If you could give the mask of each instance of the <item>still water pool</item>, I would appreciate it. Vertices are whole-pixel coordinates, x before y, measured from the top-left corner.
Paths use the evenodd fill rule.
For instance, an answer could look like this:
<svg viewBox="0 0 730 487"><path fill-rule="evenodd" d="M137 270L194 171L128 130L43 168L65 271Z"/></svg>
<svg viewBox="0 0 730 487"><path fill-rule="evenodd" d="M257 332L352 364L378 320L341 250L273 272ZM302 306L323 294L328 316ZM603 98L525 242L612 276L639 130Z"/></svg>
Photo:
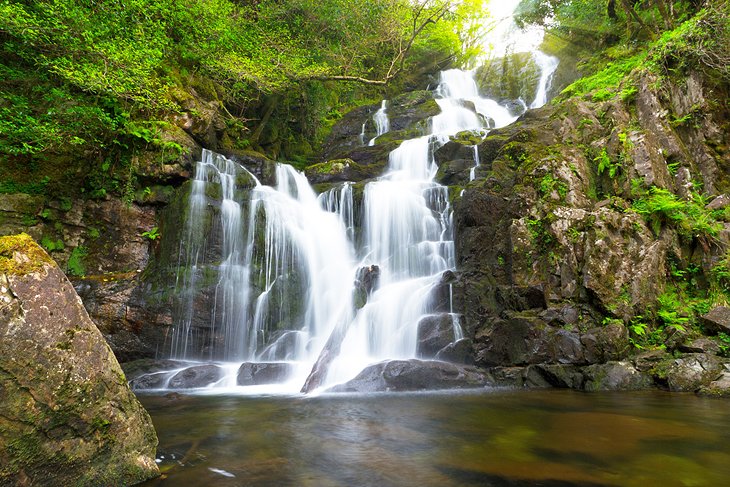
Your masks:
<svg viewBox="0 0 730 487"><path fill-rule="evenodd" d="M150 413L159 436L158 460L165 475L143 486L354 486L417 486L421 487L482 486L730 486L730 401L658 392L632 393L582 393L553 390L549 391L498 391L474 393L385 394L358 396L333 395L313 397L143 396L139 397Z"/></svg>

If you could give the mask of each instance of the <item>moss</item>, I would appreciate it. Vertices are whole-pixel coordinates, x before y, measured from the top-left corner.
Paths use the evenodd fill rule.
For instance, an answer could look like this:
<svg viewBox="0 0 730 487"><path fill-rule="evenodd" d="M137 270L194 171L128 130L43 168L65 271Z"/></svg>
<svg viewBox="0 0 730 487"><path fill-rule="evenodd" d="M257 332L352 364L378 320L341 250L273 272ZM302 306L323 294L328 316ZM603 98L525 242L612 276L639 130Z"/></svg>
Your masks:
<svg viewBox="0 0 730 487"><path fill-rule="evenodd" d="M330 175L339 174L343 172L345 168L352 165L356 165L356 163L350 159L336 159L325 162L313 165L308 167L308 172L317 174Z"/></svg>
<svg viewBox="0 0 730 487"><path fill-rule="evenodd" d="M15 275L23 275L41 270L46 264L53 265L54 261L50 257L29 235L22 233L17 235L0 237L0 273Z"/></svg>
<svg viewBox="0 0 730 487"><path fill-rule="evenodd" d="M85 264L84 263L84 259L88 254L88 250L84 246L80 246L73 249L68 261L67 266L68 273L75 276L83 276L86 272Z"/></svg>

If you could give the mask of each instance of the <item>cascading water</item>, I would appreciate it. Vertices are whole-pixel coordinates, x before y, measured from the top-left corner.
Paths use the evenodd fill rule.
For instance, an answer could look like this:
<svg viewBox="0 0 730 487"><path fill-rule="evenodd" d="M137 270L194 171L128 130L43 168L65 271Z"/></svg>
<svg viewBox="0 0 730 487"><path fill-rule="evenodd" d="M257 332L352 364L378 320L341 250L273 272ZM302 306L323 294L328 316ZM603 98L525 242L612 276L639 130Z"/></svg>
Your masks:
<svg viewBox="0 0 730 487"><path fill-rule="evenodd" d="M376 135L370 140L368 145L371 146L375 145L375 142L377 138L390 130L389 118L386 112L387 108L387 100L383 100L380 108L373 116L373 120L375 125L376 131Z"/></svg>
<svg viewBox="0 0 730 487"><path fill-rule="evenodd" d="M178 291L182 304L171 342L172 358L256 363L285 362L289 365L276 379L286 391L313 390L349 380L370 364L387 359L416 357L418 321L435 311L449 311L456 339L463 337L458 316L450 309L437 310L433 295L446 271L455 269L455 255L448 189L434 180L438 168L432 154L453 135L466 130L483 135L491 129L512 123L519 116L494 100L480 97L473 72L454 69L442 72L434 96L442 112L430 120L430 133L404 142L390 153L386 173L365 185L357 212L353 184L345 183L317 196L303 175L285 164L276 165L276 188L262 185L237 163L205 150L191 187L186 238L181 246ZM195 348L194 293L211 274L216 276L209 327L217 338L203 352ZM555 68L554 59L539 53L534 55L542 73L532 108L545 103L550 77ZM213 213L218 225L207 239L202 221L211 217L209 198L218 191L219 207ZM386 100L373 117L377 137L389 130ZM368 273L375 273L364 300L353 283ZM222 366L228 375L218 381L217 385L236 385L235 366ZM202 264L204 255L217 252L216 264ZM475 166L469 174L473 181L479 162L477 146L473 146ZM240 192L236 182L246 181L248 192Z"/></svg>

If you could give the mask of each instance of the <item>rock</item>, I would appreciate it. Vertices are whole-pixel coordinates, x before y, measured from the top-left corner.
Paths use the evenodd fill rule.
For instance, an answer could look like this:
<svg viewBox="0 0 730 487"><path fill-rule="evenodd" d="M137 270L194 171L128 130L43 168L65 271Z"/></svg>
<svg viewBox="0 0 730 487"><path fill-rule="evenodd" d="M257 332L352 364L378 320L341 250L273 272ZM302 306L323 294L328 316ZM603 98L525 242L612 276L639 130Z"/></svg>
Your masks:
<svg viewBox="0 0 730 487"><path fill-rule="evenodd" d="M472 341L466 338L462 338L452 343L450 343L440 350L438 352L435 356L436 360L469 365L473 365L474 361Z"/></svg>
<svg viewBox="0 0 730 487"><path fill-rule="evenodd" d="M452 315L444 313L442 314L427 316L421 319L418 324L416 353L418 357L425 358L432 358L442 349L451 343L455 341L454 326Z"/></svg>
<svg viewBox="0 0 730 487"><path fill-rule="evenodd" d="M172 389L181 389L200 388L209 386L221 379L225 373L222 368L213 364L207 364L188 367L177 373L169 380L168 387Z"/></svg>
<svg viewBox="0 0 730 487"><path fill-rule="evenodd" d="M726 194L719 195L704 207L709 210L714 210L726 208L728 206L730 206L730 195Z"/></svg>
<svg viewBox="0 0 730 487"><path fill-rule="evenodd" d="M719 306L714 308L709 312L701 317L702 323L707 333L713 335L720 333L730 334L730 307L723 306Z"/></svg>
<svg viewBox="0 0 730 487"><path fill-rule="evenodd" d="M380 277L380 268L376 265L363 266L357 270L354 284L355 302L356 309L362 308L366 303L373 291L377 289Z"/></svg>
<svg viewBox="0 0 730 487"><path fill-rule="evenodd" d="M573 365L565 365L555 364L551 365L546 364L542 365L531 365L526 372L527 381L527 385L531 387L545 387L544 382L551 387L566 388L581 390L584 382L584 378L580 368ZM539 378L536 374L539 374Z"/></svg>
<svg viewBox="0 0 730 487"><path fill-rule="evenodd" d="M698 392L702 395L717 397L730 397L730 372L726 366L719 378L700 388Z"/></svg>
<svg viewBox="0 0 730 487"><path fill-rule="evenodd" d="M586 354L586 360L590 363L601 363L623 359L630 349L629 335L628 330L623 324L614 322L602 327L593 328L581 336L581 343L585 346Z"/></svg>
<svg viewBox="0 0 730 487"><path fill-rule="evenodd" d="M311 184L334 183L349 181L360 181L376 177L381 174L383 167L379 164L361 164L349 158L331 160L321 163L308 166L305 170L306 175Z"/></svg>
<svg viewBox="0 0 730 487"><path fill-rule="evenodd" d="M664 362L657 365L654 369L655 380L659 383L665 385L671 392L694 392L720 378L724 371L723 365L719 358L713 355L701 353L702 354L689 354L683 357Z"/></svg>
<svg viewBox="0 0 730 487"><path fill-rule="evenodd" d="M372 365L363 370L357 377L345 383L330 388L327 392L357 392L362 393L390 391L409 391L474 388L484 387L495 384L493 378L486 372L477 368L436 361L425 361L412 359L386 361Z"/></svg>
<svg viewBox="0 0 730 487"><path fill-rule="evenodd" d="M287 378L292 370L292 364L271 362L267 363L262 362L256 363L246 362L241 365L238 371L237 378L237 384L241 386L245 386L276 383L281 382Z"/></svg>
<svg viewBox="0 0 730 487"><path fill-rule="evenodd" d="M678 346L678 350L683 353L706 353L718 355L720 351L720 346L714 341L708 338L700 338L688 343L690 344L685 343Z"/></svg>
<svg viewBox="0 0 730 487"><path fill-rule="evenodd" d="M552 328L547 325L531 311L519 313L511 312L505 313L506 319L499 319L478 332L476 336L476 364L484 366L508 366L553 363L578 365L586 363L585 350L577 333L568 330Z"/></svg>
<svg viewBox="0 0 730 487"><path fill-rule="evenodd" d="M257 359L267 361L280 361L292 359L300 341L306 339L302 331L286 331L271 341L261 353Z"/></svg>
<svg viewBox="0 0 730 487"><path fill-rule="evenodd" d="M475 77L481 94L499 102L522 99L528 104L534 99L541 73L540 67L530 53L513 53L501 58L494 59L477 68Z"/></svg>
<svg viewBox="0 0 730 487"><path fill-rule="evenodd" d="M111 350L89 317L70 283L48 255L26 235L0 238L0 337L0 390L2 397L0 404L0 483L14 485L131 485L159 475L155 460L156 436L149 416L128 387L123 373Z"/></svg>
<svg viewBox="0 0 730 487"><path fill-rule="evenodd" d="M140 359L122 364L122 368L128 380L131 381L148 374L152 374L160 372L168 372L186 367L188 363L180 360L158 359Z"/></svg>
<svg viewBox="0 0 730 487"><path fill-rule="evenodd" d="M584 379L583 389L587 391L621 391L644 390L652 387L653 381L650 375L639 371L630 362L611 362L604 364L596 364L588 366L583 369Z"/></svg>

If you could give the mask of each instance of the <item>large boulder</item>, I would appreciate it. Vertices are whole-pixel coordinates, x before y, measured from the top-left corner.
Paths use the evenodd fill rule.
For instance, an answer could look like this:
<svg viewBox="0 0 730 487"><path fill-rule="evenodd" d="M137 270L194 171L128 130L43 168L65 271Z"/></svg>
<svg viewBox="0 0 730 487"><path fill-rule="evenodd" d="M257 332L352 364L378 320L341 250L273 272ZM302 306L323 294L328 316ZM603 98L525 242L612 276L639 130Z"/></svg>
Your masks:
<svg viewBox="0 0 730 487"><path fill-rule="evenodd" d="M0 485L131 485L159 475L154 456L157 440L150 418L127 385L125 377L111 350L89 317L73 287L52 260L28 235L0 238L0 390Z"/></svg>
<svg viewBox="0 0 730 487"><path fill-rule="evenodd" d="M370 366L365 369L355 378L345 383L330 388L327 392L361 392L404 391L479 388L494 385L494 379L485 371L472 367L437 361L426 361L414 359L408 360L396 360L381 362Z"/></svg>

